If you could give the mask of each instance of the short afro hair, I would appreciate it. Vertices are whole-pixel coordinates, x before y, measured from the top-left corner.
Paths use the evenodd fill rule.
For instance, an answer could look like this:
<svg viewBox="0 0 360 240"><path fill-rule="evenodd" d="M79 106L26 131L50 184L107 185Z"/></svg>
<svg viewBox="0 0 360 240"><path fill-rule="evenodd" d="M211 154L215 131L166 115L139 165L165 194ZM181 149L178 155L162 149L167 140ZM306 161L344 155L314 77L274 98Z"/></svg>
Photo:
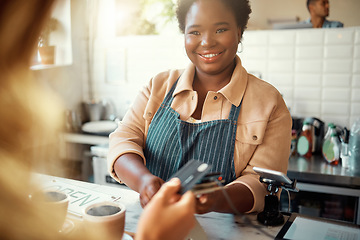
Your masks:
<svg viewBox="0 0 360 240"><path fill-rule="evenodd" d="M241 29L241 36L246 28L249 18L251 11L249 0L218 0L220 1L226 5L233 13L235 17L237 24ZM195 2L200 0L178 0L178 3L176 13L180 30L183 34L185 31L185 23L187 14L190 8Z"/></svg>

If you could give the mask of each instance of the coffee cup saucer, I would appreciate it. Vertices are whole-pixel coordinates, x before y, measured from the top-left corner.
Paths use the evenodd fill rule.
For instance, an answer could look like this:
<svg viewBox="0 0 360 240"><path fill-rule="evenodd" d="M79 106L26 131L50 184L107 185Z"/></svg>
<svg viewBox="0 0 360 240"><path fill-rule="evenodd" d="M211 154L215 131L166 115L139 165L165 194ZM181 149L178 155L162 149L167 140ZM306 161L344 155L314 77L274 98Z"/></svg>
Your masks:
<svg viewBox="0 0 360 240"><path fill-rule="evenodd" d="M61 229L60 231L59 229L59 232L65 235L70 233L74 228L75 226L74 222L68 219L66 219Z"/></svg>

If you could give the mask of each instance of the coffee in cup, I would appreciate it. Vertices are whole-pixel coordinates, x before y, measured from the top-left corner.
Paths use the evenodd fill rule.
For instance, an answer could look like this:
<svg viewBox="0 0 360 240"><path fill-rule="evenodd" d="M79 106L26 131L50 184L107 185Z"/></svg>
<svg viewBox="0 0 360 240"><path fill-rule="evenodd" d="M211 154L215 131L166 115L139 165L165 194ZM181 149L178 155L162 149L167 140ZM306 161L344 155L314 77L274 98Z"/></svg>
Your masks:
<svg viewBox="0 0 360 240"><path fill-rule="evenodd" d="M101 202L90 205L83 210L83 220L84 226L86 230L93 235L100 235L105 234L110 239L121 239L124 233L125 221L125 214L126 210L124 205L120 203L116 202Z"/></svg>

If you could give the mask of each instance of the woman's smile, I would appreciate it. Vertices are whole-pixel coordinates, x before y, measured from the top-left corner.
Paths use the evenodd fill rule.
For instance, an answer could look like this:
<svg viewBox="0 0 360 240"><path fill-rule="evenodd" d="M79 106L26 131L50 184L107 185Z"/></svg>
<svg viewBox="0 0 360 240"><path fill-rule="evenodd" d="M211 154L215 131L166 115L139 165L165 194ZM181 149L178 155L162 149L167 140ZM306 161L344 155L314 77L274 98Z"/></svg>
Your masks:
<svg viewBox="0 0 360 240"><path fill-rule="evenodd" d="M217 52L219 53L198 53L198 54L202 60L206 62L206 63L210 63L215 62L221 57L222 52Z"/></svg>

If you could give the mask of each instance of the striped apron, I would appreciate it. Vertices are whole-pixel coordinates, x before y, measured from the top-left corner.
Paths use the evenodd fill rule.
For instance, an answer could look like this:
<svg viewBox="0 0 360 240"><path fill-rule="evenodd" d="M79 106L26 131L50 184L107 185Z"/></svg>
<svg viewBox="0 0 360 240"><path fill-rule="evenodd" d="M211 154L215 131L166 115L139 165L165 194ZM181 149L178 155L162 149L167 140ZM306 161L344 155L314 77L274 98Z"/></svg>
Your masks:
<svg viewBox="0 0 360 240"><path fill-rule="evenodd" d="M181 120L178 113L170 107L173 100L172 96L177 83L176 81L157 111L149 127L144 152L146 160L146 165L151 173L165 180L167 180L191 159L196 159L212 166L212 172L221 172L222 176L226 184L236 179L234 164L234 150L238 115L239 115L241 104L237 107L232 105L228 119L222 119L199 123L191 123Z"/></svg>

